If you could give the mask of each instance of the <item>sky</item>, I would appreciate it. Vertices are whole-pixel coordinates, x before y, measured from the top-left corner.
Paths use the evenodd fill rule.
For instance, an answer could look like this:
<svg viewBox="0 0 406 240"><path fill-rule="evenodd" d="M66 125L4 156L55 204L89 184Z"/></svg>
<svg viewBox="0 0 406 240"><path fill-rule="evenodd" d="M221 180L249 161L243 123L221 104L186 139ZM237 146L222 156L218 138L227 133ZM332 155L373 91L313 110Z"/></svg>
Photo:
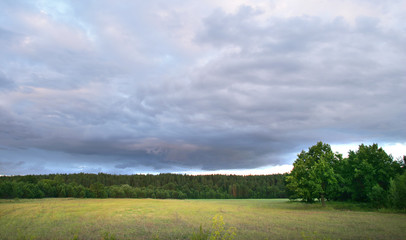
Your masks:
<svg viewBox="0 0 406 240"><path fill-rule="evenodd" d="M358 145L377 143L396 159L406 153L406 0L377 1L373 0L253 0L191 1L179 0L168 1L160 0L143 1L123 0L73 1L43 0L39 1L1 0L0 5L0 175L97 172L120 174L153 173L185 173L266 174L290 171L298 153L321 141L330 144L334 150L346 154L349 149L356 150Z"/></svg>

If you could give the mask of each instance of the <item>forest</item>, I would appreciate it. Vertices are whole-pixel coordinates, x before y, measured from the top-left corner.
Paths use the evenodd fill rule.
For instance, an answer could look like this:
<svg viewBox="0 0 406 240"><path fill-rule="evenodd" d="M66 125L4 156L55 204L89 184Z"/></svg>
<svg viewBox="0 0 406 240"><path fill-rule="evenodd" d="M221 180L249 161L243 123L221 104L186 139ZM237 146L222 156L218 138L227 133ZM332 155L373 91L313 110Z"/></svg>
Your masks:
<svg viewBox="0 0 406 240"><path fill-rule="evenodd" d="M52 197L99 198L150 198L165 199L169 198L178 199L244 199L289 198L293 200L298 199L309 203L320 201L324 206L326 201L346 201L367 203L376 208L387 207L401 209L406 209L406 157L395 160L376 144L368 145L361 144L358 150L349 152L348 157L344 158L339 154L332 151L329 144L318 142L317 144L298 154L291 173L268 175L251 175L247 176L231 175L190 175L174 174L144 175L138 174L134 175L90 174L86 173L12 176L0 176L0 198L48 198Z"/></svg>
<svg viewBox="0 0 406 240"><path fill-rule="evenodd" d="M220 199L243 198L287 198L285 183L286 174L265 175L253 176L223 175L197 175L165 174L153 175L149 174L145 175L116 175L100 173L96 174L79 173L77 174L60 174L38 175L12 176L4 176L0 177L0 198L34 198L65 197L88 198L151 198L164 199L168 198L179 199Z"/></svg>

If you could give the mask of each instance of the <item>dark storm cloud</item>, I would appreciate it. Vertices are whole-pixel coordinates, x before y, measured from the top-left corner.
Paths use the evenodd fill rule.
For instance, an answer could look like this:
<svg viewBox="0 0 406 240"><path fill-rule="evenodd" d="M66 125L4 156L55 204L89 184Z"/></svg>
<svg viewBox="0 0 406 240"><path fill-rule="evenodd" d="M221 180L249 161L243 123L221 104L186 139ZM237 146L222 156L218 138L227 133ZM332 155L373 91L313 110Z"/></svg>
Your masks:
<svg viewBox="0 0 406 240"><path fill-rule="evenodd" d="M3 156L0 160L0 174L96 171L127 173L151 170L164 171L191 169L215 170L220 169L247 169L270 165L289 164L295 160L286 157L321 140L331 143L370 141L404 142L406 134L406 100L403 96L406 89L406 71L403 65L406 61L405 30L384 25L379 17L355 17L354 21L339 16L327 19L320 16L274 16L261 9L243 5L236 11L196 7L191 3L182 8L160 2L137 4L128 1L126 7L112 6L103 0L97 3L41 2L32 5L22 2L0 4L6 24L0 23L0 145ZM187 9L201 9L198 14L191 14Z"/></svg>

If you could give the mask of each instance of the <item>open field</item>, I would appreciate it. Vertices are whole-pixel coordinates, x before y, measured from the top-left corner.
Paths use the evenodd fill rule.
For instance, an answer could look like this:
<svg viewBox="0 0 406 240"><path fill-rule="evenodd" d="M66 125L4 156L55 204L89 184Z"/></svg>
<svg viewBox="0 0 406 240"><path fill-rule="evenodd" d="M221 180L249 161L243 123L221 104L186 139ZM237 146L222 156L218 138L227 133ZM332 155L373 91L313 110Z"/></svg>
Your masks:
<svg viewBox="0 0 406 240"><path fill-rule="evenodd" d="M337 210L331 207L323 208L317 204L311 205L283 200L166 200L144 199L43 199L27 200L0 200L0 239L75 239L102 239L108 236L117 239L189 239L193 232L198 232L200 224L206 229L210 229L212 217L218 214L223 216L226 228L235 226L237 235L235 239L406 239L406 214L401 214L359 211Z"/></svg>

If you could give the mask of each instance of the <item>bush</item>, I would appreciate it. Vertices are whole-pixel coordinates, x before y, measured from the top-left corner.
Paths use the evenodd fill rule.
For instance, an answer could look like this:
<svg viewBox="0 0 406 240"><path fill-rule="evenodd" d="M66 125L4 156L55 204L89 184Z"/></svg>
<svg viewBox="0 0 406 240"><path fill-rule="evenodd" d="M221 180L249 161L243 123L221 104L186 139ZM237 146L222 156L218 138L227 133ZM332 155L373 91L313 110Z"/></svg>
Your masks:
<svg viewBox="0 0 406 240"><path fill-rule="evenodd" d="M209 239L211 240L215 240L219 239L224 240L233 240L236 235L235 230L237 230L233 227L229 228L230 229L225 230L223 218L221 215L217 215L213 217L212 222L212 226L211 233Z"/></svg>
<svg viewBox="0 0 406 240"><path fill-rule="evenodd" d="M225 228L225 224L221 215L215 215L212 219L212 223L211 230L209 231L205 231L203 230L201 225L198 233L193 233L191 240L231 240L235 238L236 234L235 231L237 230L233 227L232 227L226 230Z"/></svg>

